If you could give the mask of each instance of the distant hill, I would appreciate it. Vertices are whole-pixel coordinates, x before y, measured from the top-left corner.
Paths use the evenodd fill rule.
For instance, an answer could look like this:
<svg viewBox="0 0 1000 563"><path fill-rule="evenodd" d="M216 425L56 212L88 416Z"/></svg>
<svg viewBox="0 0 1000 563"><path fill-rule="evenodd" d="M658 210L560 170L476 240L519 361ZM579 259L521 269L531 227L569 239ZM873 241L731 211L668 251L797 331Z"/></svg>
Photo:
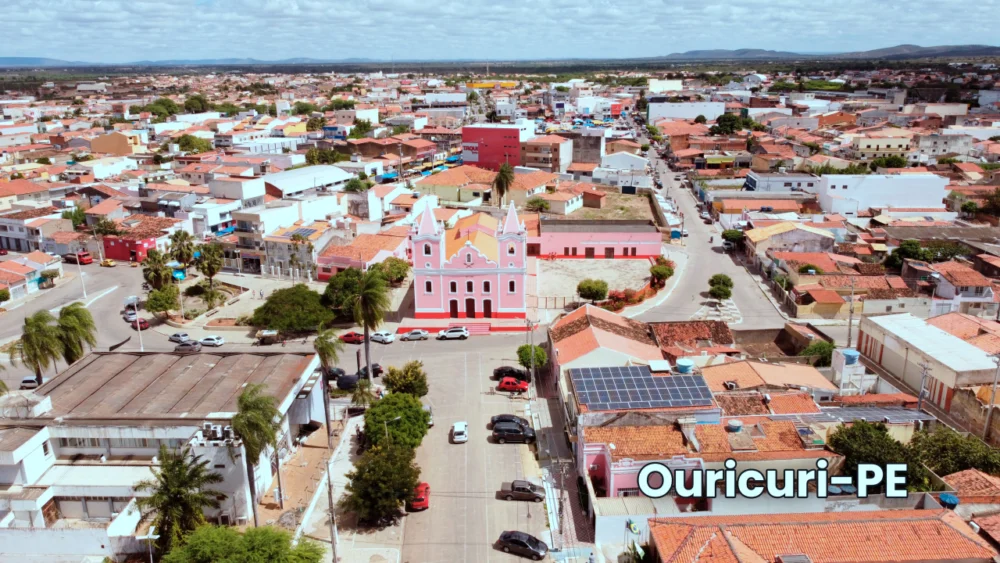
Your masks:
<svg viewBox="0 0 1000 563"><path fill-rule="evenodd" d="M202 66L225 65L264 65L309 64L366 63L378 61L364 58L353 58L333 60L306 58L292 58L281 60L271 61L248 58L231 58L188 60L161 60L153 61L147 60L116 64L82 62L36 57L0 57L0 68L33 67L101 66Z"/></svg>
<svg viewBox="0 0 1000 563"><path fill-rule="evenodd" d="M715 49L713 50L697 50L667 55L664 59L689 60L711 60L734 59L764 59L787 58L800 58L806 56L797 53L759 49L739 49L735 50Z"/></svg>
<svg viewBox="0 0 1000 563"><path fill-rule="evenodd" d="M35 57L0 57L0 67L49 67L72 66L78 66L87 64L88 63L74 62L56 59Z"/></svg>
<svg viewBox="0 0 1000 563"><path fill-rule="evenodd" d="M905 44L887 48L864 51L840 53L829 53L820 55L758 49L716 50L698 50L671 54L660 58L664 60L734 60L815 59L878 59L895 60L929 58L955 58L977 56L1000 56L1000 47L984 45L954 45L923 47L917 45Z"/></svg>

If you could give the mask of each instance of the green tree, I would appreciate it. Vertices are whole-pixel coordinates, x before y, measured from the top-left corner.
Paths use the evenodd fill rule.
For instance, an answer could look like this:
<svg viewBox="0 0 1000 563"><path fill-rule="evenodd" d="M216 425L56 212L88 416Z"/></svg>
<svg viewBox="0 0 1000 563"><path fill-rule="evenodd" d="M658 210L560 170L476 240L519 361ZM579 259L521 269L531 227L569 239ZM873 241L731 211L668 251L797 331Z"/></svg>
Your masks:
<svg viewBox="0 0 1000 563"><path fill-rule="evenodd" d="M300 101L294 103L292 110L293 115L301 115L310 114L319 111L319 108L315 105L311 103Z"/></svg>
<svg viewBox="0 0 1000 563"><path fill-rule="evenodd" d="M727 300L731 298L732 294L731 288L725 286L719 285L709 287L709 293L710 297L719 301Z"/></svg>
<svg viewBox="0 0 1000 563"><path fill-rule="evenodd" d="M317 131L322 130L327 121L323 117L313 117L308 120L306 125L307 131Z"/></svg>
<svg viewBox="0 0 1000 563"><path fill-rule="evenodd" d="M703 124L707 123L707 118L703 115L698 115L694 120L695 123Z"/></svg>
<svg viewBox="0 0 1000 563"><path fill-rule="evenodd" d="M978 211L978 206L976 202L969 200L971 201L966 201L962 204L960 209L962 213L966 214L968 216L974 216Z"/></svg>
<svg viewBox="0 0 1000 563"><path fill-rule="evenodd" d="M926 256L919 241L915 240L906 240L901 243L886 259L884 263L885 267L889 269L898 269L902 268L904 259L924 260Z"/></svg>
<svg viewBox="0 0 1000 563"><path fill-rule="evenodd" d="M354 139L359 139L364 138L370 134L373 130L372 124L369 120L360 119L356 120L347 138Z"/></svg>
<svg viewBox="0 0 1000 563"><path fill-rule="evenodd" d="M117 226L113 221L106 217L102 217L97 220L92 229L95 237L98 241L98 246L101 259L103 262L103 237L108 236L117 236L120 232Z"/></svg>
<svg viewBox="0 0 1000 563"><path fill-rule="evenodd" d="M349 318L353 316L353 312L350 306L349 301L356 292L364 272L356 268L347 268L339 272L330 278L323 295L323 302L335 312L339 318Z"/></svg>
<svg viewBox="0 0 1000 563"><path fill-rule="evenodd" d="M9 289L5 288L0 288L0 303L2 303L10 300L11 297Z"/></svg>
<svg viewBox="0 0 1000 563"><path fill-rule="evenodd" d="M374 392L373 386L370 379L359 379L355 388L353 389L351 397L351 404L364 409L375 403L378 399Z"/></svg>
<svg viewBox="0 0 1000 563"><path fill-rule="evenodd" d="M355 323L363 327L364 337L365 359L369 374L372 374L370 349L370 332L375 330L382 324L386 313L390 310L391 302L388 284L384 277L377 271L369 271L362 274L355 291L348 299L347 304L351 311Z"/></svg>
<svg viewBox="0 0 1000 563"><path fill-rule="evenodd" d="M223 526L205 525L197 529L185 538L184 544L176 547L161 560L164 563L268 563L272 562L293 563L319 563L323 557L323 549L316 543L303 539L293 546L290 532L269 526L249 529L241 534L237 529Z"/></svg>
<svg viewBox="0 0 1000 563"><path fill-rule="evenodd" d="M417 397L408 393L390 393L377 401L365 411L365 434L374 446L384 446L388 436L388 444L414 449L419 446L428 429L429 414L425 410Z"/></svg>
<svg viewBox="0 0 1000 563"><path fill-rule="evenodd" d="M471 90L467 95L467 102L470 103L474 103L478 102L479 98L479 97L475 90Z"/></svg>
<svg viewBox="0 0 1000 563"><path fill-rule="evenodd" d="M409 361L400 368L390 366L385 376L384 381L387 389L392 393L405 393L420 397L425 396L429 391L428 387L427 376L420 361Z"/></svg>
<svg viewBox="0 0 1000 563"><path fill-rule="evenodd" d="M333 111L349 109L355 109L355 101L336 98L333 98L327 106L323 107L325 111Z"/></svg>
<svg viewBox="0 0 1000 563"><path fill-rule="evenodd" d="M880 168L903 168L907 167L907 161L905 157L897 155L890 155L892 156L878 157L871 161L870 166L871 170L875 171Z"/></svg>
<svg viewBox="0 0 1000 563"><path fill-rule="evenodd" d="M199 248L200 254L197 265L199 271L208 278L210 291L214 288L214 278L222 269L224 265L224 250L221 244L217 243L211 243L213 244L203 245Z"/></svg>
<svg viewBox="0 0 1000 563"><path fill-rule="evenodd" d="M540 197L536 196L527 200L525 207L526 210L534 212L545 212L549 211L550 207L550 203Z"/></svg>
<svg viewBox="0 0 1000 563"><path fill-rule="evenodd" d="M376 447L366 451L355 464L355 469L347 475L346 494L340 506L356 514L360 521L372 525L380 525L392 523L397 519L404 504L413 498L413 492L419 482L420 470L414 461L415 453L413 449L400 445L390 445L386 447Z"/></svg>
<svg viewBox="0 0 1000 563"><path fill-rule="evenodd" d="M407 261L393 256L386 259L377 265L378 269L390 284L397 285L404 281L410 273L410 266Z"/></svg>
<svg viewBox="0 0 1000 563"><path fill-rule="evenodd" d="M799 265L798 272L800 274L809 274L812 272L817 275L821 275L825 272L821 268L812 264L806 264Z"/></svg>
<svg viewBox="0 0 1000 563"><path fill-rule="evenodd" d="M313 344L314 349L319 359L324 372L328 373L331 368L339 361L339 354L344 350L344 343L339 339L335 330L331 329L321 330L318 333Z"/></svg>
<svg viewBox="0 0 1000 563"><path fill-rule="evenodd" d="M671 267L663 265L655 265L650 268L650 274L656 285L662 287L668 279L674 275L674 271Z"/></svg>
<svg viewBox="0 0 1000 563"><path fill-rule="evenodd" d="M56 361L64 355L64 346L61 331L55 323L56 319L49 311L42 309L24 318L21 338L15 342L10 354L12 364L19 361L35 373L37 384L42 385L42 372L55 365Z"/></svg>
<svg viewBox="0 0 1000 563"><path fill-rule="evenodd" d="M818 340L813 342L799 353L798 356L806 357L817 356L818 358L815 365L820 367L831 366L832 353L835 348L834 344L823 340Z"/></svg>
<svg viewBox="0 0 1000 563"><path fill-rule="evenodd" d="M185 134L175 140L175 142L181 152L196 154L212 151L214 149L212 141L191 135Z"/></svg>
<svg viewBox="0 0 1000 563"><path fill-rule="evenodd" d="M505 162L500 167L492 183L493 196L493 200L498 207L503 207L505 202L507 193L513 185L515 181L515 176L513 168L510 164Z"/></svg>
<svg viewBox="0 0 1000 563"><path fill-rule="evenodd" d="M584 279L578 283L577 292L582 299L588 299L592 302L606 299L608 292L608 285L606 281L597 279Z"/></svg>
<svg viewBox="0 0 1000 563"><path fill-rule="evenodd" d="M252 325L286 333L304 332L313 330L332 321L334 316L332 312L322 304L320 294L310 289L304 284L297 284L289 288L285 288L274 291L268 296L265 304L259 307L253 312Z"/></svg>
<svg viewBox="0 0 1000 563"><path fill-rule="evenodd" d="M137 504L145 518L153 517L152 523L159 534L156 544L160 553L167 553L183 542L184 536L205 523L204 510L210 508L218 508L226 495L208 487L223 482L222 476L209 470L210 461L193 454L188 446L180 450L171 450L161 444L158 456L160 461L158 466L154 465L149 468L154 477L139 482L134 487L136 491L149 494L137 498Z"/></svg>
<svg viewBox="0 0 1000 563"><path fill-rule="evenodd" d="M357 178L352 178L345 183L343 190L346 192L358 193L367 191L368 187L366 183Z"/></svg>
<svg viewBox="0 0 1000 563"><path fill-rule="evenodd" d="M643 152L649 151L651 147L651 145L647 143L645 143L641 145L640 150Z"/></svg>
<svg viewBox="0 0 1000 563"><path fill-rule="evenodd" d="M86 222L86 217L85 210L81 207L74 207L74 208L63 211L61 215L62 218L71 220L74 229Z"/></svg>
<svg viewBox="0 0 1000 563"><path fill-rule="evenodd" d="M963 436L949 427L939 426L932 432L925 431L917 432L909 442L908 447L914 459L921 462L937 475L944 476L968 469L977 469L991 475L1000 474L1000 451L987 445L975 435Z"/></svg>
<svg viewBox="0 0 1000 563"><path fill-rule="evenodd" d="M165 255L157 249L150 249L142 263L142 273L144 281L150 284L153 289L160 289L172 281L172 270L167 265L167 260Z"/></svg>
<svg viewBox="0 0 1000 563"><path fill-rule="evenodd" d="M51 160L47 157L43 157L36 159L35 163L43 165L50 165L52 164Z"/></svg>
<svg viewBox="0 0 1000 563"><path fill-rule="evenodd" d="M943 158L937 159L937 164L955 164L960 162L957 158L949 157L945 157L947 158Z"/></svg>
<svg viewBox="0 0 1000 563"><path fill-rule="evenodd" d="M743 240L744 232L738 229L727 229L722 232L722 236L723 240L731 242L735 244L740 242Z"/></svg>
<svg viewBox="0 0 1000 563"><path fill-rule="evenodd" d="M203 95L197 94L186 99L183 105L185 111L189 113L203 113L211 110L212 106L208 100Z"/></svg>
<svg viewBox="0 0 1000 563"><path fill-rule="evenodd" d="M179 308L179 291L177 286L171 284L149 292L145 305L146 310L155 313L165 313Z"/></svg>
<svg viewBox="0 0 1000 563"><path fill-rule="evenodd" d="M331 149L313 148L306 151L306 162L308 165L333 164L347 159L347 156Z"/></svg>
<svg viewBox="0 0 1000 563"><path fill-rule="evenodd" d="M395 136L410 133L410 127L406 125L397 125L392 128L390 135Z"/></svg>
<svg viewBox="0 0 1000 563"><path fill-rule="evenodd" d="M92 314L82 302L74 302L61 309L56 323L62 345L62 355L64 360L68 365L73 363L83 356L85 344L91 349L97 344L96 334L97 330Z"/></svg>
<svg viewBox="0 0 1000 563"><path fill-rule="evenodd" d="M727 275L723 274L715 274L710 278L709 283L710 287L721 286L730 289L734 288L734 283L732 279Z"/></svg>
<svg viewBox="0 0 1000 563"><path fill-rule="evenodd" d="M928 475L921 465L913 460L912 456L902 444L890 436L885 425L881 423L872 423L864 421L855 421L851 426L839 426L828 439L828 446L835 452L844 456L844 473L856 478L859 464L874 464L885 468L888 464L907 463L907 487L911 490L926 489Z"/></svg>
<svg viewBox="0 0 1000 563"><path fill-rule="evenodd" d="M194 237L188 232L179 228L170 235L170 251L171 257L182 265L185 274L194 257L195 248L194 247Z"/></svg>
<svg viewBox="0 0 1000 563"><path fill-rule="evenodd" d="M545 366L548 362L547 354L542 346L525 344L517 348L518 361L521 366L527 369L531 369L532 367L539 368Z"/></svg>
<svg viewBox="0 0 1000 563"><path fill-rule="evenodd" d="M258 526L257 495L254 483L255 468L267 450L277 448L278 433L281 428L281 414L276 405L275 397L265 393L267 385L259 383L251 383L244 388L237 400L237 413L232 419L231 423L233 431L241 440L244 451L250 496L250 502L253 508L254 526ZM270 472L269 461L267 467Z"/></svg>

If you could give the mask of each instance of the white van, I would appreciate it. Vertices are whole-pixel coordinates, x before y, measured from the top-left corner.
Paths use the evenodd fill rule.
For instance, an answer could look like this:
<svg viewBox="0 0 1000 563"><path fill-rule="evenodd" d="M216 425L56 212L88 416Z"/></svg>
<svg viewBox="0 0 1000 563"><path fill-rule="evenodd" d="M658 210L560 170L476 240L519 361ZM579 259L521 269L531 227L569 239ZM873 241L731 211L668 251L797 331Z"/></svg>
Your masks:
<svg viewBox="0 0 1000 563"><path fill-rule="evenodd" d="M424 405L423 410L428 413L428 425L429 427L433 427L434 425L432 407L428 405Z"/></svg>

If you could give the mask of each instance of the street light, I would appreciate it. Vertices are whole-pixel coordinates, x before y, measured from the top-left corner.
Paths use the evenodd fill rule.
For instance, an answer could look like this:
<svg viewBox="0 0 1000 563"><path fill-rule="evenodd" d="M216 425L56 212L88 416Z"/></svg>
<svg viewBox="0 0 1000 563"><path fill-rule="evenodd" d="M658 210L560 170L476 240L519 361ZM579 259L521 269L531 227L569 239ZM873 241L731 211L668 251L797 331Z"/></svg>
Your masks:
<svg viewBox="0 0 1000 563"><path fill-rule="evenodd" d="M153 541L157 540L161 537L159 535L155 535L155 526L150 526L149 531L145 536L136 536L136 539L142 541L148 541L150 561L150 563L154 563L153 556L152 545Z"/></svg>
<svg viewBox="0 0 1000 563"><path fill-rule="evenodd" d="M383 421L384 425L385 431L386 440L388 441L389 437L387 427L387 423L390 422L395 422L400 420L402 418L398 416L388 421Z"/></svg>

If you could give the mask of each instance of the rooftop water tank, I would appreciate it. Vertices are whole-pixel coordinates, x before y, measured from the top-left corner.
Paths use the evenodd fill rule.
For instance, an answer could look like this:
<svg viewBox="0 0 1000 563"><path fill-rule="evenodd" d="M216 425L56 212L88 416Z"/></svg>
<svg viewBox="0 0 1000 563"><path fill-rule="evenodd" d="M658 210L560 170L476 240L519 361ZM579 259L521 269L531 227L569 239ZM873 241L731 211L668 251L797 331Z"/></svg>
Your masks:
<svg viewBox="0 0 1000 563"><path fill-rule="evenodd" d="M854 349L850 348L841 350L845 358L845 365L852 365L857 363L859 359L860 353Z"/></svg>
<svg viewBox="0 0 1000 563"><path fill-rule="evenodd" d="M692 372L694 367L694 362L689 359L683 358L676 361L676 369L678 373L684 374L688 374Z"/></svg>
<svg viewBox="0 0 1000 563"><path fill-rule="evenodd" d="M742 429L743 425L742 421L738 419L731 419L727 421L726 428L731 432L738 432Z"/></svg>
<svg viewBox="0 0 1000 563"><path fill-rule="evenodd" d="M957 496L953 494L949 493L942 493L939 498L940 503L946 508L952 510L959 504L959 500Z"/></svg>

